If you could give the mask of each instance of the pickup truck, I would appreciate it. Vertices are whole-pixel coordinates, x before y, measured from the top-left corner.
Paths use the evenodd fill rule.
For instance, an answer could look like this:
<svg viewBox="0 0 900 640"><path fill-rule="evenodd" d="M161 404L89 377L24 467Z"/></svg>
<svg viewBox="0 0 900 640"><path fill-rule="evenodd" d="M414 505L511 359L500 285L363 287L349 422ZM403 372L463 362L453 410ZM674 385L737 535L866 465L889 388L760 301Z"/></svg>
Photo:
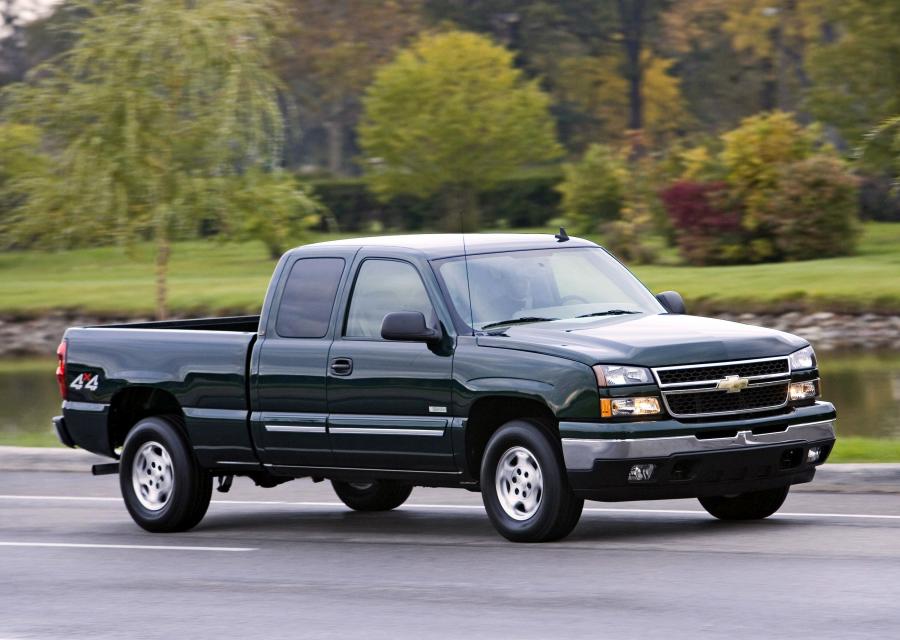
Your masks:
<svg viewBox="0 0 900 640"><path fill-rule="evenodd" d="M310 244L287 252L277 264L259 316L152 322L67 329L59 349L58 381L64 402L54 424L61 442L116 459L93 470L118 475L124 502L137 525L154 532L186 531L200 522L209 506L214 480L226 491L236 475L268 488L301 477L330 480L339 498L352 509L372 511L398 508L416 485L464 488L481 492L488 517L500 534L515 542L563 539L577 525L585 500L616 501L696 497L710 514L724 520L761 519L778 511L793 484L810 482L834 444L834 405L821 401L816 356L806 340L783 332L686 314L677 292L652 293L605 249L565 234L460 234L381 237Z"/></svg>

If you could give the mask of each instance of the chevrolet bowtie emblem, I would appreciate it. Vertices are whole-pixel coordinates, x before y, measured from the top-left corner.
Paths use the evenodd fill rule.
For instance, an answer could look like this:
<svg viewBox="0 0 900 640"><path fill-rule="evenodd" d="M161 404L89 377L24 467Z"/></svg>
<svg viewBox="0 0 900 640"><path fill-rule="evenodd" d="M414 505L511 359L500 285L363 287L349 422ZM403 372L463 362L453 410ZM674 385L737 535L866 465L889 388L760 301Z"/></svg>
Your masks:
<svg viewBox="0 0 900 640"><path fill-rule="evenodd" d="M724 378L717 383L717 389L726 391L728 393L736 393L748 387L750 381L746 378L743 378L736 375L731 375Z"/></svg>

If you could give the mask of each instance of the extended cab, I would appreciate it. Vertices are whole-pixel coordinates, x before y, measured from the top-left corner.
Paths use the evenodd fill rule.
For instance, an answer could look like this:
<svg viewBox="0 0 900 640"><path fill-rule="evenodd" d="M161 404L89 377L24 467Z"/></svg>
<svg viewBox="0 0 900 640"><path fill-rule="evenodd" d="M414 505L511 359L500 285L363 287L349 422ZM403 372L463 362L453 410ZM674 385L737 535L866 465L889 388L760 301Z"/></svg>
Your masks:
<svg viewBox="0 0 900 640"><path fill-rule="evenodd" d="M53 421L62 443L118 459L95 470L118 472L125 504L138 525L152 531L184 530L196 525L207 511L214 477L225 491L234 476L245 476L266 487L299 477L331 480L339 497L354 510L386 510L402 505L414 485L458 487L481 491L488 516L501 534L516 542L561 539L576 526L585 499L609 501L697 497L709 513L723 519L767 518L781 506L792 484L809 482L834 445L834 407L819 400L819 378L814 351L804 339L783 332L688 315L678 293L653 295L604 248L564 235L431 235L365 238L307 245L287 252L276 267L259 316L159 322L68 329L60 346L58 374L64 413Z"/></svg>

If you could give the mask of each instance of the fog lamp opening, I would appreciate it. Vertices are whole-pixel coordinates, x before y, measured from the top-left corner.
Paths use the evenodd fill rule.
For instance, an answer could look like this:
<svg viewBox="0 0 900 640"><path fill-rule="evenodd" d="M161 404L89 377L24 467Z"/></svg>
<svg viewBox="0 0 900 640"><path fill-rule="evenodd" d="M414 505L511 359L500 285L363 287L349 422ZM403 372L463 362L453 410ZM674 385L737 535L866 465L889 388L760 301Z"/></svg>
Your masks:
<svg viewBox="0 0 900 640"><path fill-rule="evenodd" d="M628 482L635 482L648 481L652 479L655 472L656 466L655 464L638 464L631 466L628 475Z"/></svg>
<svg viewBox="0 0 900 640"><path fill-rule="evenodd" d="M807 452L806 459L806 463L815 463L819 461L822 456L822 448L818 446L810 447Z"/></svg>

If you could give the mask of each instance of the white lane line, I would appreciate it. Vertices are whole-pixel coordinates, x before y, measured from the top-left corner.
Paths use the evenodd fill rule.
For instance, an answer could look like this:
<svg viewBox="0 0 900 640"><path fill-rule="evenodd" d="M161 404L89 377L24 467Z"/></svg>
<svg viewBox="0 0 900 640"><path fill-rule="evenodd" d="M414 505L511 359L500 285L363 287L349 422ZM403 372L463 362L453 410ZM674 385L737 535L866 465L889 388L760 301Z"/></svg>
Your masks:
<svg viewBox="0 0 900 640"><path fill-rule="evenodd" d="M342 502L306 501L213 500L212 505L240 505L330 507L346 508ZM615 508L585 507L583 512L606 513L654 514L685 515L706 515L706 511L698 510L674 509ZM900 515L798 512L778 512L775 516L822 518L877 519L900 520ZM121 502L121 498L115 497L3 495L2 495L0 495L0 500L40 500L49 501L53 500L74 501L108 501ZM409 503L399 508L404 509L478 510L482 512L485 508L481 505L415 503Z"/></svg>
<svg viewBox="0 0 900 640"><path fill-rule="evenodd" d="M257 548L237 547L180 546L166 545L142 545L120 544L65 543L0 541L0 547L40 547L63 548L90 548L113 549L144 550L202 551L223 552L245 552L258 550Z"/></svg>

